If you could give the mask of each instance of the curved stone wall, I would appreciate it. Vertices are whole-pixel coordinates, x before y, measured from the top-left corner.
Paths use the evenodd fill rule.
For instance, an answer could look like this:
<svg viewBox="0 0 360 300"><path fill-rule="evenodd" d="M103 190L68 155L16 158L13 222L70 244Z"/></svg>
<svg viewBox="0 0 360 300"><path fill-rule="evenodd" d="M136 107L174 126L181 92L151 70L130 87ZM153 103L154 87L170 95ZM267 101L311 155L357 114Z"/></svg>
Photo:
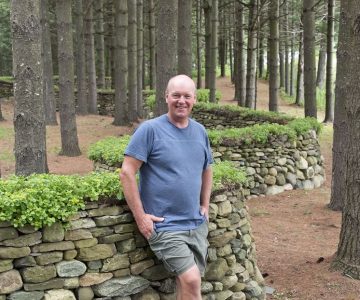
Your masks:
<svg viewBox="0 0 360 300"><path fill-rule="evenodd" d="M236 166L245 168L249 178L250 193L254 195L264 194L269 195L277 194L286 190L299 189L312 189L320 186L325 181L324 160L320 151L320 147L315 130L311 130L309 133L298 136L296 141L289 141L287 136L273 136L267 144L247 144L243 141L232 140L228 140L219 145L212 146L215 161L222 160L232 160Z"/></svg>
<svg viewBox="0 0 360 300"><path fill-rule="evenodd" d="M97 202L88 202L85 209L71 219L68 230L64 231L63 227L58 223L37 231L30 227L16 229L6 222L0 223L0 299L165 299L174 299L175 283L173 277L165 271L150 249L147 242L138 231L131 213L123 201L108 201L101 204ZM212 195L210 208L208 267L202 285L203 299L264 299L263 278L256 264L255 249L247 208L244 203L244 195L248 194L248 190L242 188L225 190Z"/></svg>

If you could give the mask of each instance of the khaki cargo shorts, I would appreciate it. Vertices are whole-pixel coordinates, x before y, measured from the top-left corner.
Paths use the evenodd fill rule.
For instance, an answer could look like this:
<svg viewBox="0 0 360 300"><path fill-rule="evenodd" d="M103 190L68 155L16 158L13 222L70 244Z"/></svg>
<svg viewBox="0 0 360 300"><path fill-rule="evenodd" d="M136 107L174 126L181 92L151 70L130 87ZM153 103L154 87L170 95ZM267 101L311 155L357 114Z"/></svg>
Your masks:
<svg viewBox="0 0 360 300"><path fill-rule="evenodd" d="M180 231L165 231L153 232L148 240L150 247L157 257L158 259L162 261L166 269L177 276L186 271L196 264L200 270L201 276L204 276L206 264L208 248L209 244L207 240L208 230L207 222L203 222L200 226L192 230Z"/></svg>

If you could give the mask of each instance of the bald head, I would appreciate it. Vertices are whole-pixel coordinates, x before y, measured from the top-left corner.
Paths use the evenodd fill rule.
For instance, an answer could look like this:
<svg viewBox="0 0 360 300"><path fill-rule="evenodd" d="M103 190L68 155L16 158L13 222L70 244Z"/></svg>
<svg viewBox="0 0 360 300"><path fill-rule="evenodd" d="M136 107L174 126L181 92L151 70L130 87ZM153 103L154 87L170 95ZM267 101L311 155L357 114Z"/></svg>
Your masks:
<svg viewBox="0 0 360 300"><path fill-rule="evenodd" d="M169 80L165 93L166 95L171 91L178 88L185 88L195 96L196 92L196 87L194 82L189 76L181 74L173 77Z"/></svg>

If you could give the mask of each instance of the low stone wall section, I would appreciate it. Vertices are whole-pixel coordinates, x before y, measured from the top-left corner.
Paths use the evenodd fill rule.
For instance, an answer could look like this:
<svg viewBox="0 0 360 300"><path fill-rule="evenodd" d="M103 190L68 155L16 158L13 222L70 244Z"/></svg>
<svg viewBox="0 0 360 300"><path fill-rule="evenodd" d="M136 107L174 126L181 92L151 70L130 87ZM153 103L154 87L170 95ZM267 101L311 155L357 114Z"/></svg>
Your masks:
<svg viewBox="0 0 360 300"><path fill-rule="evenodd" d="M287 136L272 136L267 144L247 144L243 141L226 141L219 145L213 147L213 154L215 161L229 160L234 162L236 166L245 168L249 178L250 193L253 195L273 195L287 190L298 189L305 189L307 190L319 187L325 181L324 163L324 159L320 151L320 147L315 130L311 130L307 134L299 135L295 141L288 140Z"/></svg>
<svg viewBox="0 0 360 300"><path fill-rule="evenodd" d="M85 210L81 211L71 219L67 230L58 222L39 231L28 226L18 229L14 228L7 222L0 223L0 299L28 299L124 299L175 299L175 281L153 254L147 242L138 231L132 215L124 202L116 200L102 203L88 202ZM256 264L255 249L247 208L244 203L245 196L250 192L246 189L238 188L225 191L212 195L210 207L208 267L201 288L204 299L264 299L263 278Z"/></svg>

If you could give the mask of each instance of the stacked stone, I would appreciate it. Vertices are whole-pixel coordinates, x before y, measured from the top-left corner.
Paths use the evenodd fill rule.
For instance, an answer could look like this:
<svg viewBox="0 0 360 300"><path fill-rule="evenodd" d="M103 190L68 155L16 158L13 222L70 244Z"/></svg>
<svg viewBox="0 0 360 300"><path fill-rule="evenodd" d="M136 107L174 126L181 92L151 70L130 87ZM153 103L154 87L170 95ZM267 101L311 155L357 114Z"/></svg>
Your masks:
<svg viewBox="0 0 360 300"><path fill-rule="evenodd" d="M110 166L102 162L94 161L93 166L94 171L97 172L105 172L103 171L110 172L114 172L119 168L121 168L121 164L120 164L116 166Z"/></svg>
<svg viewBox="0 0 360 300"><path fill-rule="evenodd" d="M241 167L245 167L248 175L250 191L251 195L273 195L287 190L298 189L305 189L307 190L319 187L325 181L324 161L315 131L311 130L309 133L298 136L296 141L289 141L287 136L275 137L271 137L269 143L265 144L251 144L249 145L242 141L231 140L217 146L213 147L213 154L216 161L225 160L233 161L236 166Z"/></svg>
<svg viewBox="0 0 360 300"><path fill-rule="evenodd" d="M132 215L126 205L115 205L108 202L106 203L88 202L85 210L76 214L69 222L69 227L66 231L59 222L38 231L31 227L15 228L8 222L0 222L0 300L45 299L173 299L175 290L175 281L165 270L150 249L147 242L138 231ZM256 265L255 252L247 211L243 201L247 191L226 191L214 197L211 206L209 242L209 267L206 273L206 279L202 285L202 293L210 300L213 294L218 299L263 299L262 278Z"/></svg>

